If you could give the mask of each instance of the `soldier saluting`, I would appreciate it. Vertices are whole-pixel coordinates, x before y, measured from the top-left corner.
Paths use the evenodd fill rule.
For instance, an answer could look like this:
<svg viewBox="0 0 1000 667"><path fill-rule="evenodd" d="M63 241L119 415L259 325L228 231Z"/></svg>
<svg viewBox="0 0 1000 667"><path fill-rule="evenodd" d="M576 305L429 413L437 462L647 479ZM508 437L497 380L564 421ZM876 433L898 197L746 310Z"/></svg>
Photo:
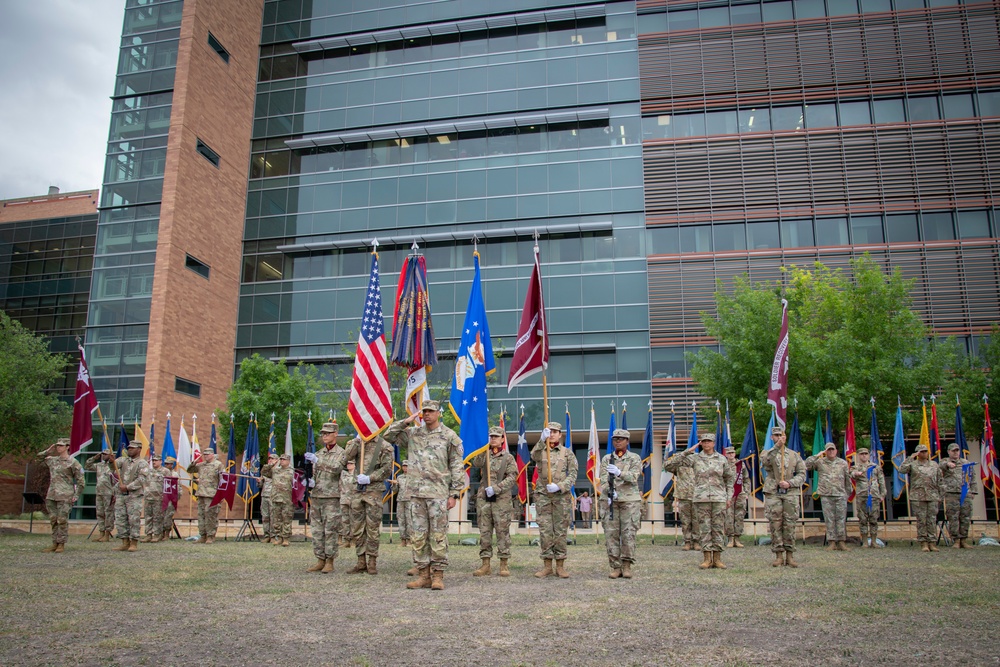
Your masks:
<svg viewBox="0 0 1000 667"><path fill-rule="evenodd" d="M52 545L42 550L47 553L63 553L68 537L68 519L70 511L78 497L79 490L84 487L83 469L77 460L68 455L70 443L69 438L59 438L57 442L38 454L50 471L50 480L46 498L46 510L49 515L52 528Z"/></svg>
<svg viewBox="0 0 1000 667"><path fill-rule="evenodd" d="M531 453L531 459L535 464L538 471L539 486L535 500L540 537L541 557L543 561L543 568L534 574L539 579L556 573L561 579L570 577L564 565L567 554L567 535L572 511L572 498L570 491L577 477L578 461L571 450L562 446L562 426L557 422L549 422ZM554 559L557 564L554 572L552 567Z"/></svg>

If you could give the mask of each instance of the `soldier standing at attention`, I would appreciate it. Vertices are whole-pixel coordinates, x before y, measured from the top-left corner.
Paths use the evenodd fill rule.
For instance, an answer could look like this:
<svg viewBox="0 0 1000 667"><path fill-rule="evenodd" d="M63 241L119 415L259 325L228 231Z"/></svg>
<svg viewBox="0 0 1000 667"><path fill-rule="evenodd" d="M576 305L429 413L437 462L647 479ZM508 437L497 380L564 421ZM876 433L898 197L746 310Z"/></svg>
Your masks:
<svg viewBox="0 0 1000 667"><path fill-rule="evenodd" d="M411 495L409 489L408 466L408 460L401 461L401 470L391 482L396 489L397 509L397 517L400 536L400 544L405 547L410 545L411 533L409 510L409 504Z"/></svg>
<svg viewBox="0 0 1000 667"><path fill-rule="evenodd" d="M727 545L736 548L745 548L741 541L744 530L744 521L747 510L747 503L751 490L751 484L750 475L745 462L740 465L741 472L739 476L734 476L734 492L735 497L732 504L726 511L725 533ZM724 454L735 472L737 464L735 447L725 447ZM740 489L737 494L735 481L740 481Z"/></svg>
<svg viewBox="0 0 1000 667"><path fill-rule="evenodd" d="M799 518L800 496L800 489L806 478L805 464L799 454L786 448L786 437L783 427L773 427L772 432L774 447L763 452L761 456L761 469L766 476L763 488L765 496L765 511L769 524L772 550L776 558L772 563L773 568L783 565L795 568L799 566L792 557L795 550L794 531Z"/></svg>
<svg viewBox="0 0 1000 667"><path fill-rule="evenodd" d="M173 519L176 508L173 503L168 503L164 510L162 523L163 531L161 539L166 540L170 539L173 526ZM176 466L177 462L175 457L169 456L163 460L164 478L177 478Z"/></svg>
<svg viewBox="0 0 1000 667"><path fill-rule="evenodd" d="M280 539L275 539L276 535L271 523L272 511L272 480L268 477L261 475L261 499L260 508L262 527L263 543L267 544L274 540L276 544L280 544ZM269 452L267 466L271 466L272 469L278 465L279 460L276 453Z"/></svg>
<svg viewBox="0 0 1000 667"><path fill-rule="evenodd" d="M354 462L345 460L344 467L341 472L340 483L340 508L341 516L340 539L340 546L347 548L354 546L353 537L353 530L351 522L351 503L357 489Z"/></svg>
<svg viewBox="0 0 1000 667"><path fill-rule="evenodd" d="M869 449L861 448L856 451L856 461L851 470L851 477L855 482L855 490L854 511L859 523L862 548L881 548L877 541L878 525L881 509L881 501L885 498L886 492L884 473L879 465L869 461ZM868 500L871 495L871 508L868 507Z"/></svg>
<svg viewBox="0 0 1000 667"><path fill-rule="evenodd" d="M732 505L735 469L724 456L715 452L715 435L711 433L704 433L699 436L699 448L703 451L695 452L695 448L690 448L678 455L680 466L691 468L694 473L694 490L693 499L697 523L700 536L699 540L703 553L703 561L698 567L702 569L716 568L727 569L721 559L724 539L726 510Z"/></svg>
<svg viewBox="0 0 1000 667"><path fill-rule="evenodd" d="M141 442L134 440L129 442L125 455L116 459L120 477L116 493L115 514L118 537L122 540L122 545L112 551L137 551L137 546L141 531L141 520L144 493L143 474L148 468L148 463L139 457Z"/></svg>
<svg viewBox="0 0 1000 667"><path fill-rule="evenodd" d="M46 553L63 553L68 537L68 519L70 511L77 500L79 491L84 488L85 481L82 467L75 458L70 457L68 453L70 442L69 438L59 438L57 442L38 454L49 470L50 478L45 504L52 528L52 545L42 550Z"/></svg>
<svg viewBox="0 0 1000 667"><path fill-rule="evenodd" d="M145 535L140 541L146 543L160 541L163 531L163 480L166 472L161 463L160 455L152 454L152 465L144 470L142 474L144 498Z"/></svg>
<svg viewBox="0 0 1000 667"><path fill-rule="evenodd" d="M573 452L568 448L561 446L562 428L558 422L549 422L541 434L541 438L532 450L531 457L538 471L538 485L535 501L540 537L541 556L544 568L535 573L535 577L542 578L553 574L552 561L556 562L555 574L562 578L570 577L564 565L567 554L567 536L572 510L572 497L570 491L577 478L578 462Z"/></svg>
<svg viewBox="0 0 1000 667"><path fill-rule="evenodd" d="M98 536L91 541L98 542L109 542L114 528L114 510L113 506L114 492L110 462L113 456L112 450L105 449L100 452L88 458L84 466L85 470L94 471L96 475L96 494L95 499Z"/></svg>
<svg viewBox="0 0 1000 667"><path fill-rule="evenodd" d="M929 460L929 449L927 445L920 444L914 453L898 466L898 472L909 475L908 491L911 507L917 521L917 537L923 552L937 552L935 529L937 524L937 513L941 495L942 480L941 471L937 463Z"/></svg>
<svg viewBox="0 0 1000 667"><path fill-rule="evenodd" d="M629 431L617 428L612 435L613 452L604 456L601 463L600 474L601 491L608 500L609 510L605 515L604 526L610 571L609 578L632 578L631 566L635 562L636 540L642 505L639 484L642 472L642 463L638 455L629 451ZM614 488L611 492L612 477Z"/></svg>
<svg viewBox="0 0 1000 667"><path fill-rule="evenodd" d="M951 443L948 447L948 457L939 463L942 474L942 484L945 494L945 507L949 533L954 543L953 548L970 549L973 545L967 540L971 521L973 497L978 493L977 487L979 474L969 474L967 491L965 501L961 503L961 494L963 483L963 466L970 464L968 460L961 458L961 447L956 443Z"/></svg>
<svg viewBox="0 0 1000 667"><path fill-rule="evenodd" d="M806 471L818 471L817 493L820 497L826 529L827 550L849 551L846 545L846 518L847 498L853 488L847 461L838 457L836 444L828 441L822 454L814 454L806 459Z"/></svg>
<svg viewBox="0 0 1000 667"><path fill-rule="evenodd" d="M463 447L459 436L440 422L441 410L439 401L423 401L422 414L415 413L404 420L394 422L386 431L385 439L401 448L406 447L411 470L410 489L410 516L412 520L412 547L417 579L407 584L408 589L429 588L436 590L444 590L443 575L448 563L448 511L454 507L466 482L463 460ZM421 415L424 426L410 425Z"/></svg>
<svg viewBox="0 0 1000 667"><path fill-rule="evenodd" d="M277 466L270 462L261 469L261 476L271 480L271 510L270 523L272 534L272 543L285 547L289 546L289 538L291 534L291 524L293 516L292 489L294 478L294 471L290 466L290 457L286 454L282 454L279 458Z"/></svg>
<svg viewBox="0 0 1000 667"><path fill-rule="evenodd" d="M361 573L366 572L371 575L377 575L377 559L379 551L384 490L383 482L391 476L393 461L393 447L380 436L376 436L363 444L360 437L355 437L345 446L345 460L353 463L357 472L357 485L350 504L352 533L358 562L347 573Z"/></svg>
<svg viewBox="0 0 1000 667"><path fill-rule="evenodd" d="M510 575L508 564L511 543L510 524L512 516L511 489L516 482L517 468L515 459L508 451L504 451L505 433L498 425L489 429L489 448L472 459L471 466L479 469L481 482L476 495L476 509L480 538L480 549L481 567L474 571L474 576L486 576L491 574L491 560L493 552L492 538L495 530L498 556L500 560L499 576L506 577Z"/></svg>
<svg viewBox="0 0 1000 667"><path fill-rule="evenodd" d="M215 452L208 448L203 454L203 462L199 464L193 463L186 469L189 473L198 475L198 488L196 494L198 505L198 518L199 538L198 543L213 544L218 527L218 516L222 503L210 506L217 490L223 466L221 462L217 461Z"/></svg>
<svg viewBox="0 0 1000 667"><path fill-rule="evenodd" d="M693 501L694 487L694 474L692 469L680 464L679 454L675 454L663 462L663 470L674 474L674 495L684 543L682 550L699 550L698 537L695 520L695 514Z"/></svg>
<svg viewBox="0 0 1000 667"><path fill-rule="evenodd" d="M317 562L306 571L311 572L331 573L334 569L334 561L338 555L341 528L340 479L344 464L344 451L337 443L338 424L334 421L324 423L319 434L324 447L314 454L306 454L307 458L312 457L313 468L312 489L310 493L310 527L312 532L313 550Z"/></svg>

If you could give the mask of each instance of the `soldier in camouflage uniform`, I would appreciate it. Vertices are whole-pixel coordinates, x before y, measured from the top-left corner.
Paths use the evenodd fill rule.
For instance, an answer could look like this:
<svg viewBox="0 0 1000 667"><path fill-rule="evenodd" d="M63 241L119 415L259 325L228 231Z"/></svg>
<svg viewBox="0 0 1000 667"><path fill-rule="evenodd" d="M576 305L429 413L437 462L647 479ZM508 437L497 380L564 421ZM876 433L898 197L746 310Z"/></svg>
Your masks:
<svg viewBox="0 0 1000 667"><path fill-rule="evenodd" d="M912 511L917 519L917 537L923 552L939 551L936 545L936 531L938 506L941 499L942 479L940 466L929 459L929 449L927 445L920 444L914 453L898 466L898 472L909 475L908 492Z"/></svg>
<svg viewBox="0 0 1000 667"><path fill-rule="evenodd" d="M52 545L42 550L47 553L63 553L68 537L68 519L70 511L77 500L79 491L84 488L85 481L82 467L76 459L69 456L70 439L61 437L57 442L38 454L49 470L50 479L45 503L52 529Z"/></svg>
<svg viewBox="0 0 1000 667"><path fill-rule="evenodd" d="M774 447L761 453L761 469L765 476L763 488L765 496L765 511L769 524L772 550L776 556L772 564L773 568L783 565L795 568L798 564L793 557L795 546L794 530L799 518L800 506L800 490L806 479L805 463L797 452L785 448L786 436L783 427L773 427L772 432Z"/></svg>
<svg viewBox="0 0 1000 667"><path fill-rule="evenodd" d="M410 516L412 520L412 547L417 579L407 584L407 588L413 589L429 587L433 590L444 590L443 574L448 562L448 511L455 506L466 483L462 442L456 433L440 423L441 407L439 401L423 401L421 414L416 413L404 420L394 422L386 432L385 439L407 450L410 471ZM421 415L424 425L411 425Z"/></svg>
<svg viewBox="0 0 1000 667"><path fill-rule="evenodd" d="M817 493L820 497L826 529L827 550L849 551L846 545L846 521L847 499L853 489L848 461L838 457L836 444L828 441L822 454L814 454L806 459L806 471L818 471Z"/></svg>
<svg viewBox="0 0 1000 667"><path fill-rule="evenodd" d="M965 502L960 502L963 483L963 466L972 462L961 457L961 447L956 443L951 443L948 447L948 457L940 462L940 468L942 475L942 484L945 495L945 510L949 533L953 541L953 547L966 549L974 547L968 536L971 521L973 499L978 493L978 474L969 474L967 492Z"/></svg>
<svg viewBox="0 0 1000 667"><path fill-rule="evenodd" d="M699 550L698 537L695 524L695 517L693 500L694 486L694 477L693 470L686 466L681 466L677 453L663 462L663 470L674 474L673 493L684 542L683 550Z"/></svg>
<svg viewBox="0 0 1000 667"><path fill-rule="evenodd" d="M578 475L578 462L572 450L561 445L563 427L557 422L549 422L531 453L531 460L535 462L538 473L538 485L535 498L536 511L540 537L541 557L545 566L534 575L540 578L551 576L553 572L561 578L568 578L569 574L565 569L567 534L573 511L573 500L570 491ZM556 570L552 570L553 559L556 563Z"/></svg>
<svg viewBox="0 0 1000 667"><path fill-rule="evenodd" d="M476 495L476 508L480 539L480 549L481 567L474 571L474 576L486 576L491 574L491 560L493 552L492 537L496 532L497 554L500 560L499 576L506 577L510 574L508 563L511 543L510 526L513 511L510 491L517 479L517 466L514 457L504 449L506 435L501 427L496 426L489 428L489 448L472 459L471 466L480 469L481 482Z"/></svg>
<svg viewBox="0 0 1000 667"><path fill-rule="evenodd" d="M725 447L725 456L733 468L734 476L734 491L735 497L732 504L726 511L725 532L727 545L736 548L745 548L741 541L744 530L744 521L747 510L747 503L752 490L750 475L746 462L737 461L735 447ZM735 482L741 480L740 489L737 494ZM740 471L739 475L736 474L737 464L739 464Z"/></svg>
<svg viewBox="0 0 1000 667"><path fill-rule="evenodd" d="M695 448L690 448L678 455L680 466L691 468L694 472L695 485L693 498L700 536L699 542L703 551L703 561L698 567L702 569L716 568L727 569L721 559L724 540L726 511L732 504L735 469L724 456L715 452L715 435L711 433L704 433L699 436L698 446L702 451L696 453Z"/></svg>
<svg viewBox="0 0 1000 667"><path fill-rule="evenodd" d="M353 463L357 472L357 485L351 501L351 522L357 562L347 573L360 573L377 574L377 559L379 551L384 491L384 482L391 477L394 459L392 446L379 435L363 444L360 437L355 437L345 446L345 460Z"/></svg>
<svg viewBox="0 0 1000 667"><path fill-rule="evenodd" d="M340 546L347 548L353 547L353 528L351 524L351 503L356 492L357 486L354 461L345 461L341 474L340 495L341 522L340 535Z"/></svg>
<svg viewBox="0 0 1000 667"><path fill-rule="evenodd" d="M886 494L886 489L884 473L878 464L869 461L869 450L865 448L857 449L855 464L851 467L850 474L855 483L854 513L859 522L862 548L881 548L877 542L878 522L880 518L881 504ZM868 506L869 492L872 501L870 510ZM869 477L869 468L873 469Z"/></svg>
<svg viewBox="0 0 1000 667"><path fill-rule="evenodd" d="M609 510L605 515L604 522L605 540L610 569L609 578L632 578L632 565L635 561L636 549L636 538L641 516L642 499L639 483L642 473L642 462L638 455L629 451L629 431L617 428L612 435L613 452L603 457L600 468L601 491L608 500ZM610 482L613 477L614 491L610 489Z"/></svg>
<svg viewBox="0 0 1000 667"><path fill-rule="evenodd" d="M411 495L409 489L408 460L401 461L401 471L392 482L396 492L398 525L400 534L401 546L409 546L411 537L411 523L409 513L409 505Z"/></svg>
<svg viewBox="0 0 1000 667"><path fill-rule="evenodd" d="M117 533L123 544L112 551L136 551L141 531L141 519L144 495L143 477L149 463L139 457L141 443L135 439L128 444L126 455L118 458L116 463L120 474L119 483L116 489L115 511Z"/></svg>
<svg viewBox="0 0 1000 667"><path fill-rule="evenodd" d="M98 535L91 541L98 542L109 542L114 528L114 490L110 463L113 457L112 449L105 449L87 459L83 469L96 472L96 494L95 499Z"/></svg>
<svg viewBox="0 0 1000 667"><path fill-rule="evenodd" d="M262 540L265 544L270 543L273 538L276 544L280 544L281 540L276 534L271 524L272 510L272 480L262 475L261 479L260 508L262 527ZM268 455L268 462L264 465L269 465L273 468L278 465L279 460L276 453L270 452Z"/></svg>
<svg viewBox="0 0 1000 667"><path fill-rule="evenodd" d="M144 495L145 536L139 541L147 543L160 541L163 533L163 480L167 470L162 466L160 456L153 453L151 467L146 468L142 475Z"/></svg>
<svg viewBox="0 0 1000 667"><path fill-rule="evenodd" d="M216 459L215 452L209 449L203 453L203 463L193 463L186 469L189 473L198 475L198 486L196 494L198 505L198 511L199 543L213 544L218 527L218 516L222 503L210 506L218 488L221 473L224 469L223 464Z"/></svg>
<svg viewBox="0 0 1000 667"><path fill-rule="evenodd" d="M177 508L170 502L163 511L163 518L162 520L163 532L161 536L161 540L166 541L170 539L173 526L173 517ZM177 478L176 465L177 465L176 458L172 456L168 456L163 460L164 478Z"/></svg>
<svg viewBox="0 0 1000 667"><path fill-rule="evenodd" d="M331 573L334 569L334 562L338 555L341 526L341 493L340 480L344 465L344 450L337 443L338 424L334 421L323 424L320 434L324 447L314 454L306 454L313 464L312 488L310 494L310 527L312 532L313 552L317 562L306 571L312 572Z"/></svg>
<svg viewBox="0 0 1000 667"><path fill-rule="evenodd" d="M290 466L290 457L286 454L282 454L278 459L277 465L269 463L261 468L261 477L271 481L270 525L272 532L272 543L285 547L289 546L289 540L294 510L292 502L292 490L294 479L294 471Z"/></svg>

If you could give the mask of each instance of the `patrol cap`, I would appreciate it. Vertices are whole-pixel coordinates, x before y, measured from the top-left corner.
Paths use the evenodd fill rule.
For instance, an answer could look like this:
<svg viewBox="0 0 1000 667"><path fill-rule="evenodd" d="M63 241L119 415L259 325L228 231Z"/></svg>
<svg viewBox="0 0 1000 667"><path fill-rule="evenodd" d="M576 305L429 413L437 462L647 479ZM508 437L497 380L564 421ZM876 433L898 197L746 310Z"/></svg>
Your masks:
<svg viewBox="0 0 1000 667"><path fill-rule="evenodd" d="M164 463L169 464L174 464L178 461L177 460L174 456L169 456L164 459Z"/></svg>
<svg viewBox="0 0 1000 667"><path fill-rule="evenodd" d="M210 448L203 451L203 455L211 454L212 455L216 455L216 451L213 449L211 449Z"/></svg>
<svg viewBox="0 0 1000 667"><path fill-rule="evenodd" d="M504 430L498 426L494 426L489 429L489 436L504 436L505 434Z"/></svg>
<svg viewBox="0 0 1000 667"><path fill-rule="evenodd" d="M630 438L630 432L627 430L618 428L613 431L612 438L623 438L627 439Z"/></svg>
<svg viewBox="0 0 1000 667"><path fill-rule="evenodd" d="M832 449L836 452L837 448L836 444L831 442L827 442L825 446L824 451L826 451Z"/></svg>
<svg viewBox="0 0 1000 667"><path fill-rule="evenodd" d="M860 448L856 450L857 455L858 454L869 454L870 452L868 448Z"/></svg>
<svg viewBox="0 0 1000 667"><path fill-rule="evenodd" d="M142 443L137 440L133 440L128 443L127 448L128 449L137 448L141 448L141 444Z"/></svg>
<svg viewBox="0 0 1000 667"><path fill-rule="evenodd" d="M268 455L268 460L272 459L270 458L275 458L275 459L279 458L277 453L273 452L269 452Z"/></svg>
<svg viewBox="0 0 1000 667"><path fill-rule="evenodd" d="M736 451L735 447L731 446L727 446L724 450L725 453L729 453L731 452L735 454L737 452Z"/></svg>
<svg viewBox="0 0 1000 667"><path fill-rule="evenodd" d="M156 461L162 460L161 459L161 458L158 454L154 454L151 456L151 460Z"/></svg>
<svg viewBox="0 0 1000 667"><path fill-rule="evenodd" d="M54 444L58 446L70 446L71 442L69 438L59 438Z"/></svg>
<svg viewBox="0 0 1000 667"><path fill-rule="evenodd" d="M703 433L699 435L699 442L710 441L714 443L716 439L714 433Z"/></svg>
<svg viewBox="0 0 1000 667"><path fill-rule="evenodd" d="M279 459L290 460L291 460L291 458L288 454L284 454L284 453L280 455Z"/></svg>
<svg viewBox="0 0 1000 667"><path fill-rule="evenodd" d="M958 444L953 442L949 444L947 450L950 451L959 451L962 449L961 448Z"/></svg>
<svg viewBox="0 0 1000 667"><path fill-rule="evenodd" d="M429 411L436 411L441 412L441 407L440 402L435 400L427 400L422 403L421 410L422 412Z"/></svg>
<svg viewBox="0 0 1000 667"><path fill-rule="evenodd" d="M338 431L338 425L336 421L329 421L324 423L319 433L333 433Z"/></svg>
<svg viewBox="0 0 1000 667"><path fill-rule="evenodd" d="M409 465L409 461L408 460L404 460L401 462L401 466L405 466L404 467Z"/></svg>
<svg viewBox="0 0 1000 667"><path fill-rule="evenodd" d="M929 452L929 448L928 446L924 444L919 444L916 449L914 453L925 452Z"/></svg>
<svg viewBox="0 0 1000 667"><path fill-rule="evenodd" d="M777 426L776 426L771 429L771 434L772 436L785 435L785 431L783 427Z"/></svg>
<svg viewBox="0 0 1000 667"><path fill-rule="evenodd" d="M549 422L546 426L550 431L555 432L562 432L562 425L558 422Z"/></svg>

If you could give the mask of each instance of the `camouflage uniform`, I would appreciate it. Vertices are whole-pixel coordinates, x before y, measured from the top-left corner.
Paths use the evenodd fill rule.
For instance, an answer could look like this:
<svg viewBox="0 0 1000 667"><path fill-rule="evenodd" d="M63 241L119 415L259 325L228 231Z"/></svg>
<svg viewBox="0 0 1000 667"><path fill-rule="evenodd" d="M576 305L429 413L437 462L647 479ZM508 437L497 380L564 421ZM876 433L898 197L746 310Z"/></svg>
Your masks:
<svg viewBox="0 0 1000 667"><path fill-rule="evenodd" d="M355 462L355 474L366 474L371 481L361 490L356 489L351 501L351 524L357 557L377 557L379 552L383 499L385 492L383 482L391 477L393 465L393 447L379 435L364 444L364 461L361 460L362 440L357 437L348 442L345 448L345 461Z"/></svg>
<svg viewBox="0 0 1000 667"><path fill-rule="evenodd" d="M341 486L340 481L344 463L344 450L338 444L329 449L325 447L316 452L316 460L313 464L313 475L314 485L310 492L310 527L312 532L313 550L317 559L328 559L337 558L339 551L339 539L341 535Z"/></svg>
<svg viewBox="0 0 1000 667"><path fill-rule="evenodd" d="M573 499L570 491L577 478L578 470L578 462L574 453L564 446L549 448L544 437L536 444L531 453L531 460L535 463L538 474L538 481L535 498L537 521L539 529L541 553L540 557L544 560L565 560L567 555L567 534L573 511ZM550 478L549 468L551 464L551 483L558 485L559 489L551 493L545 488Z"/></svg>
<svg viewBox="0 0 1000 667"><path fill-rule="evenodd" d="M751 481L748 466L745 461L741 467L742 481L741 491L726 511L725 530L726 539L737 540L744 534L744 521L747 511L747 503L751 490ZM735 465L733 465L733 472L735 480Z"/></svg>
<svg viewBox="0 0 1000 667"><path fill-rule="evenodd" d="M761 469L766 475L763 487L765 498L765 511L769 524L772 551L777 554L795 551L794 529L799 518L800 509L800 490L806 479L805 463L798 453L787 448L776 446L761 453ZM784 470L784 480L790 484L787 493L779 493L778 483L782 478L782 466Z"/></svg>
<svg viewBox="0 0 1000 667"><path fill-rule="evenodd" d="M49 515L52 531L52 540L54 545L61 545L67 543L69 514L78 497L78 492L84 488L85 481L82 467L76 459L71 457L66 459L56 456L47 456L47 450L39 455L49 469L50 479L48 490L46 496L46 510Z"/></svg>
<svg viewBox="0 0 1000 667"><path fill-rule="evenodd" d="M408 451L410 504L413 561L420 570L429 567L432 572L441 572L448 566L448 512L447 503L449 496L457 499L466 484L462 442L456 433L439 422L432 431L425 426L410 426L401 420L393 423L385 433L385 440ZM424 410L430 405L437 406L436 402L424 402Z"/></svg>
<svg viewBox="0 0 1000 667"><path fill-rule="evenodd" d="M693 470L695 484L693 498L699 531L699 541L703 552L723 552L726 504L731 500L733 492L735 469L724 456L714 451L710 454L703 450L696 452L692 447L678 455L680 467L687 467Z"/></svg>
<svg viewBox="0 0 1000 667"><path fill-rule="evenodd" d="M345 466L340 475L340 504L339 502L341 520L340 527L340 537L346 544L351 545L353 538L353 531L351 523L351 504L356 491L356 476L353 472L348 472Z"/></svg>
<svg viewBox="0 0 1000 667"><path fill-rule="evenodd" d="M851 476L855 483L854 513L858 519L861 538L863 547L870 537L872 546L875 546L878 532L878 523L881 512L881 502L885 497L886 493L885 476L880 466L870 461L866 465L857 459L851 470ZM869 485L872 499L871 509L868 508ZM876 468L872 471L870 484L867 472L869 467Z"/></svg>
<svg viewBox="0 0 1000 667"><path fill-rule="evenodd" d="M203 462L199 464L193 463L188 467L188 473L198 474L198 485L196 494L198 505L198 525L200 538L209 539L214 539L218 528L218 515L221 508L221 503L210 506L217 490L221 474L224 470L224 464L215 458L211 463Z"/></svg>
<svg viewBox="0 0 1000 667"><path fill-rule="evenodd" d="M261 477L271 481L271 508L270 525L274 542L286 542L291 535L291 527L294 511L292 500L292 488L294 480L294 470L291 466L285 467L274 464L267 464L261 468Z"/></svg>
<svg viewBox="0 0 1000 667"><path fill-rule="evenodd" d="M101 460L101 452L88 458L84 466L85 470L96 472L96 495L95 500L98 532L111 533L114 529L114 509L113 505L114 493L111 465Z"/></svg>
<svg viewBox="0 0 1000 667"><path fill-rule="evenodd" d="M163 522L164 518L164 512L162 507L163 495L163 480L168 470L162 466L158 468L150 466L143 471L142 476L144 496L145 535L150 538L158 540L164 530Z"/></svg>
<svg viewBox="0 0 1000 667"><path fill-rule="evenodd" d="M936 541L936 531L938 506L941 499L942 477L938 463L930 460L924 461L917 460L915 452L897 467L900 473L909 475L908 491L911 509L915 516L917 523L917 541L928 545Z"/></svg>
<svg viewBox="0 0 1000 667"><path fill-rule="evenodd" d="M978 494L978 484L979 474L973 469L974 473L969 482L965 503L960 503L963 482L962 475L962 466L971 462L961 457L955 460L947 456L939 463L942 476L942 484L945 495L945 509L949 534L954 541L968 539L972 513L972 505L974 496ZM954 467L949 466L950 462Z"/></svg>
<svg viewBox="0 0 1000 667"><path fill-rule="evenodd" d="M120 487L116 487L115 515L117 535L119 539L138 540L141 534L141 518L143 506L144 492L143 480L145 472L149 468L148 461L137 457L133 459L126 455L117 459L117 465L120 475L120 482L126 486L128 492L122 492Z"/></svg>
<svg viewBox="0 0 1000 667"><path fill-rule="evenodd" d="M612 499L613 516L606 508L603 525L605 533L606 549L611 570L621 570L623 562L632 563L636 562L636 539L641 517L642 499L639 484L642 474L642 464L639 456L626 449L621 457L616 451L604 456L600 465L600 489L605 498ZM614 464L622 473L614 478L616 499L613 499L610 491L608 465Z"/></svg>
<svg viewBox="0 0 1000 667"><path fill-rule="evenodd" d="M476 497L476 508L480 539L480 558L492 558L493 552L492 538L495 530L497 546L497 556L502 560L509 559L511 542L510 533L510 524L513 512L510 489L514 486L517 476L517 465L513 456L502 448L496 456L488 449L472 459L471 466L480 469L481 481ZM491 484L494 492L493 501L487 501L486 489ZM489 456L490 484L488 484L486 470L487 458Z"/></svg>
<svg viewBox="0 0 1000 667"><path fill-rule="evenodd" d="M411 495L409 488L409 475L401 472L396 475L398 525L401 540L408 541L411 539L411 527L410 512L409 508Z"/></svg>
<svg viewBox="0 0 1000 667"><path fill-rule="evenodd" d="M272 509L272 481L263 475L263 466L261 472L261 490L260 497L261 499L260 508L262 528L262 536L265 541L277 537L271 522L273 512Z"/></svg>
<svg viewBox="0 0 1000 667"><path fill-rule="evenodd" d="M848 462L840 458L828 459L824 453L811 456L806 459L806 471L818 471L818 482L816 492L821 498L827 541L835 543L845 542L847 538L846 529L846 518L847 498L853 489Z"/></svg>
<svg viewBox="0 0 1000 667"><path fill-rule="evenodd" d="M693 499L694 489L694 470L686 466L681 466L679 454L675 454L663 462L663 470L674 474L673 492L674 498L677 503L677 510L686 549L691 549L698 536L695 527L695 519Z"/></svg>

